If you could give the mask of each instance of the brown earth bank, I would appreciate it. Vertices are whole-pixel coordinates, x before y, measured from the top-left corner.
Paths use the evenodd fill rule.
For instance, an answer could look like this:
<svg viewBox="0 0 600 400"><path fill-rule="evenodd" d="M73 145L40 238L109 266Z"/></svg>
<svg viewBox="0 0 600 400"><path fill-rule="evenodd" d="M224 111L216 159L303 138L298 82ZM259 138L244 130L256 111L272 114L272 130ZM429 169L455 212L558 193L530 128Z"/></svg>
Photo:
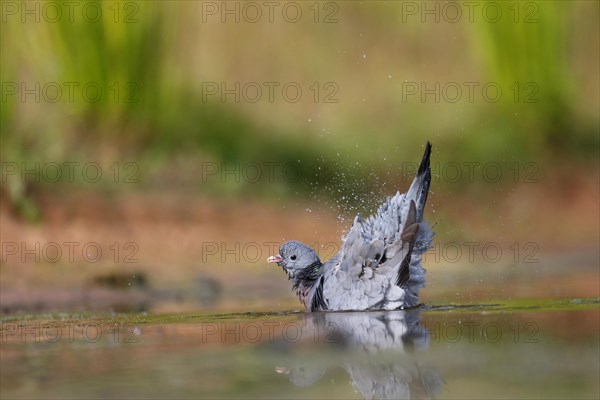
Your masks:
<svg viewBox="0 0 600 400"><path fill-rule="evenodd" d="M287 199L268 203L257 199L214 198L198 193L148 191L132 192L93 192L67 186L40 189L34 195L42 215L42 221L35 224L27 223L15 213L3 190L0 211L1 225L0 304L3 313L73 310L140 310L300 308L281 270L264 262L283 240L298 239L317 247L324 260L335 253L352 218L350 214L342 216L319 203ZM424 263L429 272L428 288L422 293L425 302L464 302L504 297L597 297L599 276L599 213L598 172L585 176L558 172L541 184L520 184L483 193L442 188L432 191L426 215L437 231L436 246L425 257Z"/></svg>

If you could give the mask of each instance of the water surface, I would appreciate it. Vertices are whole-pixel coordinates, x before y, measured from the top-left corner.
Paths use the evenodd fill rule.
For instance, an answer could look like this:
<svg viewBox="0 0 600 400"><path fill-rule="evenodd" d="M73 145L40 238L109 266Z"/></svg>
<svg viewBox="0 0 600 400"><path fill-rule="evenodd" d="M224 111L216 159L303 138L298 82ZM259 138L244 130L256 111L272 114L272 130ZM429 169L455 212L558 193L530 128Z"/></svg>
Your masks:
<svg viewBox="0 0 600 400"><path fill-rule="evenodd" d="M104 316L66 315L49 315L34 319L4 319L2 323L2 347L1 368L2 398L240 398L438 398L442 399L493 398L599 398L599 307L597 299L560 300L421 307L414 310L386 312L305 313L301 312L223 314L185 314L163 315L129 314Z"/></svg>

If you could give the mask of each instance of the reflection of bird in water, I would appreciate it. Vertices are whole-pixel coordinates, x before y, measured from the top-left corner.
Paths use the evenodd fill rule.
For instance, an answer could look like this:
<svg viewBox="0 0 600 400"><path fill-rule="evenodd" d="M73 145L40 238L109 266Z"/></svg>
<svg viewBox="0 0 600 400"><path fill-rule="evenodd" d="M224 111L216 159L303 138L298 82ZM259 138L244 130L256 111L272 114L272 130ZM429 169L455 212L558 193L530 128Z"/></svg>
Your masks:
<svg viewBox="0 0 600 400"><path fill-rule="evenodd" d="M299 366L295 368L281 367L276 367L275 369L278 373L283 374L288 374L290 382L297 386L302 387L306 387L310 386L320 380L327 370L325 367L320 367L312 366L311 368L307 368L303 366Z"/></svg>
<svg viewBox="0 0 600 400"><path fill-rule="evenodd" d="M417 358L418 352L428 349L429 335L427 331L420 323L420 310L408 310L406 311L391 311L336 313L315 313L307 315L305 322L306 332L334 333L335 351L342 349L343 353L336 360L348 373L355 388L364 398L401 399L434 398L444 386L443 378L435 369L419 365ZM277 367L276 372L288 374L290 380L294 385L304 387L316 383L326 372L327 366L310 364L300 365L296 364L292 367ZM320 342L328 343L327 339Z"/></svg>

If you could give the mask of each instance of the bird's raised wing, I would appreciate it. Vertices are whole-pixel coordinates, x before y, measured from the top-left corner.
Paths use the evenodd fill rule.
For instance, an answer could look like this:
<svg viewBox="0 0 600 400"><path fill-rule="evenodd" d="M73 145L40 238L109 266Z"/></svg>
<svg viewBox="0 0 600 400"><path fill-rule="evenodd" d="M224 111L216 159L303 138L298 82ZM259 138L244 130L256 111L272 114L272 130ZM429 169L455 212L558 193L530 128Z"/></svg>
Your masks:
<svg viewBox="0 0 600 400"><path fill-rule="evenodd" d="M421 222L430 182L429 158L432 147L428 142L418 173L407 193L389 197L374 215L363 221L360 215L356 217L337 257L330 263L326 263L324 293L330 309L363 309L376 307L393 308L408 304L405 300L405 291L412 283L415 288L410 288L415 302L418 290L424 283L424 272L420 264L420 255L427 247L431 239L431 233L427 225ZM412 256L416 245L420 252L414 260Z"/></svg>

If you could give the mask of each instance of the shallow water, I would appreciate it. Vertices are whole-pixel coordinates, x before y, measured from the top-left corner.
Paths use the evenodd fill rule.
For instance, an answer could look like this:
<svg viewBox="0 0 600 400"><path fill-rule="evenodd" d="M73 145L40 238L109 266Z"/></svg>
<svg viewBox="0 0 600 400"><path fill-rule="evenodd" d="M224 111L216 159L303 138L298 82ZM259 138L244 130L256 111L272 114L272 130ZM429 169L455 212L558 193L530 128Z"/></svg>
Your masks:
<svg viewBox="0 0 600 400"><path fill-rule="evenodd" d="M5 319L2 323L1 380L3 398L248 398L599 398L599 305L597 299L560 300L460 306L433 306L404 311L382 312L307 313L297 312L197 315L189 314L163 315L128 314L99 317L58 315L26 320Z"/></svg>

